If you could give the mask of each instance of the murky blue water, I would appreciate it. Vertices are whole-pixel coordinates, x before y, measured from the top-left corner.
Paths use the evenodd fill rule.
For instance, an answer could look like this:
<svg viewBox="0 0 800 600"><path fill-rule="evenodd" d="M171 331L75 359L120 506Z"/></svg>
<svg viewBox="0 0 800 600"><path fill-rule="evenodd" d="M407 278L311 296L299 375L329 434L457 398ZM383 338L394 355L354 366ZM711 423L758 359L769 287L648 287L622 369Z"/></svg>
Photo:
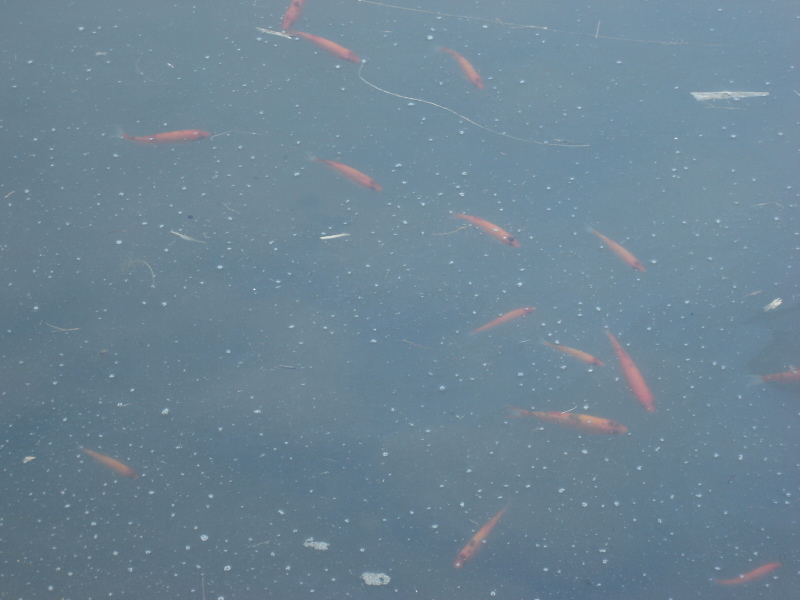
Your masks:
<svg viewBox="0 0 800 600"><path fill-rule="evenodd" d="M403 4L412 11L364 2L309 0L295 28L337 41L366 59L361 71L307 42L263 34L256 27L278 29L288 1L190 4L77 2L8 5L2 57L2 265L4 283L1 454L6 496L0 522L1 590L8 599L168 598L189 600L279 598L579 599L790 598L798 586L798 386L752 384L752 376L791 370L799 361L798 259L796 13L786 3L618 3L613 6L471 2ZM594 436L529 419L509 419L508 407L577 412L618 420L630 429L626 436ZM657 411L647 414L631 395L603 330L607 322L654 390ZM117 136L204 129L215 137L181 145L135 145ZM508 509L477 555L458 571L451 564L475 531L507 504ZM362 189L308 158L339 160L377 179L384 192ZM775 560L785 564L769 577L734 590L712 583ZM457 212L480 216L517 236L516 250L451 216ZM589 225L627 247L648 271L633 271L585 229ZM607 366L590 368L539 344L540 337L600 356ZM79 451L85 446L129 464L142 478L121 478ZM690 91L769 91L768 97L698 103ZM474 89L440 45L461 52L484 77L486 89ZM474 336L469 331L520 306L536 306L534 314ZM385 588L364 585L362 572L384 572L392 579ZM308 538L331 544L326 552L303 546Z"/></svg>

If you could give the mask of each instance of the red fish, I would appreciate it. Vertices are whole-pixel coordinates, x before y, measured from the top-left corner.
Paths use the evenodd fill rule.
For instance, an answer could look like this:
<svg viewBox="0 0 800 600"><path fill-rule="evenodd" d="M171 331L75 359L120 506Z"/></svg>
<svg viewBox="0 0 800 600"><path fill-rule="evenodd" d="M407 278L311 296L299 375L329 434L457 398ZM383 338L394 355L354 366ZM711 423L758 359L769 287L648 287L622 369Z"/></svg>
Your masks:
<svg viewBox="0 0 800 600"><path fill-rule="evenodd" d="M125 133L120 133L123 139L135 142L139 144L150 144L177 143L188 142L208 138L210 137L210 133L202 130L181 130L176 131L160 133L148 136L132 136Z"/></svg>
<svg viewBox="0 0 800 600"><path fill-rule="evenodd" d="M459 569L468 561L474 557L479 551L486 539L501 517L507 508L507 506L502 509L489 521L482 527L475 534L457 556L454 563L454 568Z"/></svg>
<svg viewBox="0 0 800 600"><path fill-rule="evenodd" d="M791 367L789 371L787 371L778 373L768 374L760 376L760 382L768 382L791 383L800 382L800 370Z"/></svg>
<svg viewBox="0 0 800 600"><path fill-rule="evenodd" d="M548 412L536 411L531 411L509 407L512 412L512 417L524 417L529 416L534 417L546 422L556 423L564 427L577 429L586 433L596 434L617 435L625 434L628 430L624 425L612 420L583 414L568 412L558 412L552 411Z"/></svg>
<svg viewBox="0 0 800 600"><path fill-rule="evenodd" d="M82 451L91 457L117 473L121 475L133 478L139 478L139 475L130 467L121 462L109 457L86 448L82 448Z"/></svg>
<svg viewBox="0 0 800 600"><path fill-rule="evenodd" d="M476 226L489 235L502 242L512 247L519 247L519 242L509 233L497 226L481 218L469 215L458 213L454 213L454 216L467 221Z"/></svg>
<svg viewBox="0 0 800 600"><path fill-rule="evenodd" d="M541 339L542 344L566 354L591 365L604 366L604 362L597 358L585 352L566 346L551 343Z"/></svg>
<svg viewBox="0 0 800 600"><path fill-rule="evenodd" d="M330 160L314 157L313 160L329 167L333 170L347 179L359 185L375 191L382 191L382 187L375 180L363 173L345 164Z"/></svg>
<svg viewBox="0 0 800 600"><path fill-rule="evenodd" d="M522 307L509 312L499 317L472 331L473 334L492 328L496 326L524 316L535 310L535 307Z"/></svg>
<svg viewBox="0 0 800 600"><path fill-rule="evenodd" d="M296 22L301 15L306 0L292 0L283 17L282 22L282 30L285 31L291 29L292 25Z"/></svg>
<svg viewBox="0 0 800 600"><path fill-rule="evenodd" d="M484 84L483 80L476 70L469 61L460 54L453 50L445 47L439 47L438 50L445 52L454 57L462 71L473 85L479 89L484 89Z"/></svg>
<svg viewBox="0 0 800 600"><path fill-rule="evenodd" d="M315 44L320 48L346 61L357 63L361 61L358 55L346 48L334 42L324 38L311 34L292 30L286 32L290 34L301 37Z"/></svg>
<svg viewBox="0 0 800 600"><path fill-rule="evenodd" d="M608 336L628 384L631 391L636 398L648 412L655 412L655 407L654 398L640 371L627 353L618 342L608 328L605 329Z"/></svg>
<svg viewBox="0 0 800 600"><path fill-rule="evenodd" d="M726 585L737 585L749 582L763 577L774 571L782 566L782 562L773 562L761 566L753 570L730 579L717 579L715 580L717 584Z"/></svg>
<svg viewBox="0 0 800 600"><path fill-rule="evenodd" d="M645 269L641 262L630 252L621 245L591 228L588 228L588 231L594 234L623 261L633 268L641 272L645 272Z"/></svg>

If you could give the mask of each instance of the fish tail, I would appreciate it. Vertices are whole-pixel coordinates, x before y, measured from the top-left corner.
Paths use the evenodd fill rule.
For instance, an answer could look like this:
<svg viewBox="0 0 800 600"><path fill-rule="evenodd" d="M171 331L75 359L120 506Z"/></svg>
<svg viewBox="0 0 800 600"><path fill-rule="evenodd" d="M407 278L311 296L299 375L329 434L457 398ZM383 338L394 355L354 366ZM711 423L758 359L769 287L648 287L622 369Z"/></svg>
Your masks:
<svg viewBox="0 0 800 600"><path fill-rule="evenodd" d="M510 412L509 417L512 418L516 418L521 417L523 416L522 409L517 408L507 404L507 408Z"/></svg>

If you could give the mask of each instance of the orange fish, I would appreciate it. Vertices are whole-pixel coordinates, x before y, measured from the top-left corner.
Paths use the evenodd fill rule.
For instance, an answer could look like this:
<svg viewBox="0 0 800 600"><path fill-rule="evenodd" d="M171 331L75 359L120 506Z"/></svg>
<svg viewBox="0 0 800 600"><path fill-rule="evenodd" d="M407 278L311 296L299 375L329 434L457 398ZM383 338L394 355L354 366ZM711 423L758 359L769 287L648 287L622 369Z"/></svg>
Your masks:
<svg viewBox="0 0 800 600"><path fill-rule="evenodd" d="M759 567L753 570L730 579L717 579L715 580L717 584L726 585L738 585L761 578L767 575L782 566L782 562L772 562Z"/></svg>
<svg viewBox="0 0 800 600"><path fill-rule="evenodd" d="M604 362L597 358L585 352L576 349L561 345L550 343L545 340L541 340L542 344L566 354L591 365L604 366Z"/></svg>
<svg viewBox="0 0 800 600"><path fill-rule="evenodd" d="M627 353L618 342L608 328L605 329L608 336L628 384L631 391L636 398L648 412L655 412L654 398L641 373Z"/></svg>
<svg viewBox="0 0 800 600"><path fill-rule="evenodd" d="M624 425L612 420L583 414L568 412L552 412L530 411L509 407L512 412L512 417L525 417L529 416L534 417L546 422L556 423L564 427L577 429L586 433L595 434L619 435L627 433L627 429Z"/></svg>
<svg viewBox="0 0 800 600"><path fill-rule="evenodd" d="M484 89L484 84L483 80L476 70L467 59L460 54L453 50L445 47L439 47L438 50L445 52L454 57L462 71L473 85L479 89Z"/></svg>
<svg viewBox="0 0 800 600"><path fill-rule="evenodd" d="M641 262L630 252L621 245L591 228L587 228L588 231L594 234L603 241L604 244L609 248L622 260L633 268L641 272L645 272L645 269Z"/></svg>
<svg viewBox="0 0 800 600"><path fill-rule="evenodd" d="M346 61L357 63L361 60L354 52L334 42L324 38L311 34L292 30L286 32L292 35L299 36L315 44L320 48Z"/></svg>
<svg viewBox="0 0 800 600"><path fill-rule="evenodd" d="M472 331L473 334L492 328L496 326L527 315L535 310L535 307L523 307L511 311L499 317Z"/></svg>
<svg viewBox="0 0 800 600"><path fill-rule="evenodd" d="M482 527L475 534L457 556L454 563L454 568L459 569L468 561L474 557L479 551L482 545L503 514L507 508L507 506L502 509L489 521Z"/></svg>
<svg viewBox="0 0 800 600"><path fill-rule="evenodd" d="M136 479L140 476L130 467L112 458L86 448L82 448L83 452L94 459L121 475L130 477Z"/></svg>
<svg viewBox="0 0 800 600"><path fill-rule="evenodd" d="M785 372L769 374L760 376L760 382L768 382L791 383L800 382L800 370L791 367L790 370Z"/></svg>
<svg viewBox="0 0 800 600"><path fill-rule="evenodd" d="M202 130L178 130L180 131L165 132L147 136L132 136L123 132L120 135L123 139L135 142L139 144L150 144L177 143L188 142L208 138L210 137L210 133Z"/></svg>
<svg viewBox="0 0 800 600"><path fill-rule="evenodd" d="M301 15L306 0L291 0L290 6L287 9L283 16L282 23L282 30L289 30Z"/></svg>
<svg viewBox="0 0 800 600"><path fill-rule="evenodd" d="M497 226L481 218L469 215L458 213L454 213L454 216L467 221L476 226L486 233L506 244L512 247L519 247L519 242L509 233Z"/></svg>
<svg viewBox="0 0 800 600"><path fill-rule="evenodd" d="M315 157L311 159L329 167L333 170L347 179L359 185L375 191L382 191L382 188L376 181L365 174L347 165L334 161Z"/></svg>

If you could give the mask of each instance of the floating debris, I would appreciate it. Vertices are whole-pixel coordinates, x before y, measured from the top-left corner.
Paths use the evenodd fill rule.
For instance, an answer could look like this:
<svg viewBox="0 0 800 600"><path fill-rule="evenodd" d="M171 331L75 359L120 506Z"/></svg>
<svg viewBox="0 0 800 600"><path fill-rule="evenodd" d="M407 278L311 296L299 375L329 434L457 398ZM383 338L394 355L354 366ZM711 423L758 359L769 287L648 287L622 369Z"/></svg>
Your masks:
<svg viewBox="0 0 800 600"><path fill-rule="evenodd" d="M718 92L691 92L692 96L699 101L725 99L735 99L755 97L761 97L770 95L769 92L748 92L726 91L722 91Z"/></svg>
<svg viewBox="0 0 800 600"><path fill-rule="evenodd" d="M199 243L206 244L207 242L193 238L189 236L178 231L172 230L169 232L177 236L186 241L195 242Z"/></svg>
<svg viewBox="0 0 800 600"><path fill-rule="evenodd" d="M35 460L36 457L32 456L25 456L23 459L23 464L25 464L33 460Z"/></svg>
<svg viewBox="0 0 800 600"><path fill-rule="evenodd" d="M314 538L309 538L304 541L303 545L306 547L311 548L316 550L325 551L329 549L330 544L326 542L314 541Z"/></svg>
<svg viewBox="0 0 800 600"><path fill-rule="evenodd" d="M368 585L387 585L392 580L389 576L383 573L364 572L361 576L362 580Z"/></svg>
<svg viewBox="0 0 800 600"><path fill-rule="evenodd" d="M323 236L320 237L320 240L326 240L335 239L343 237L347 237L351 235L350 233L340 233L338 234Z"/></svg>
<svg viewBox="0 0 800 600"><path fill-rule="evenodd" d="M776 298L768 304L763 308L764 311L768 311L772 310L776 308L782 304L782 299L780 298Z"/></svg>
<svg viewBox="0 0 800 600"><path fill-rule="evenodd" d="M264 28L258 27L254 27L259 31L263 33L273 35L290 39L295 40L299 39L298 37L289 34L285 32L272 30Z"/></svg>

